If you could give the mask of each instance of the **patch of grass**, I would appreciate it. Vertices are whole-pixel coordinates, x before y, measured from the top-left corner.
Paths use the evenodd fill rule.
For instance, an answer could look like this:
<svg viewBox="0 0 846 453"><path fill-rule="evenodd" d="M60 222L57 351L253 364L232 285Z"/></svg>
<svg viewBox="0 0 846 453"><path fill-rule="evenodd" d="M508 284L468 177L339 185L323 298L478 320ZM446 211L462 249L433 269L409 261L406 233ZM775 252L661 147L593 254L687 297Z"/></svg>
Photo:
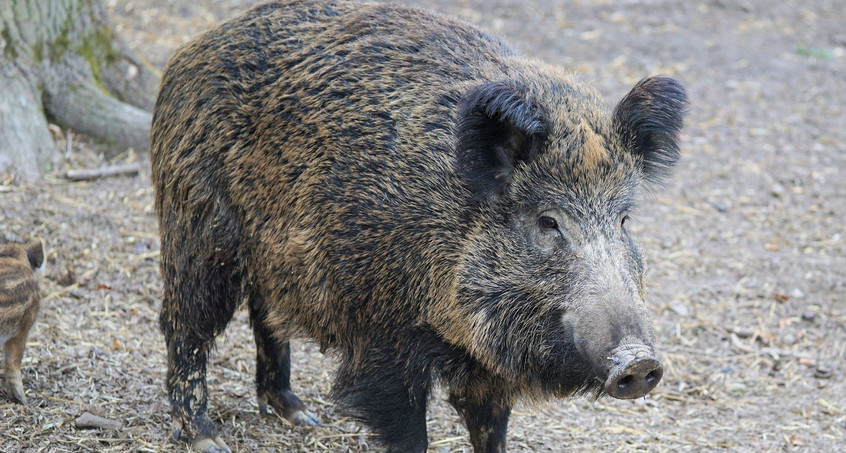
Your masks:
<svg viewBox="0 0 846 453"><path fill-rule="evenodd" d="M813 47L801 46L796 49L797 54L804 56L807 56L820 59L829 60L833 59L834 57L833 53L824 49Z"/></svg>

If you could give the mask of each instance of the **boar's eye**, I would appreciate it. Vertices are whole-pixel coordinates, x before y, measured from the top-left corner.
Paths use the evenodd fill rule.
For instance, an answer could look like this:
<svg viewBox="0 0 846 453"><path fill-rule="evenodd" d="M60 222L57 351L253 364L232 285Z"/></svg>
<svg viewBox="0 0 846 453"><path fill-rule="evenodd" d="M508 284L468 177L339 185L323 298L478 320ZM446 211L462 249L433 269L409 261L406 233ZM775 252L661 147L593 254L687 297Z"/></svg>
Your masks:
<svg viewBox="0 0 846 453"><path fill-rule="evenodd" d="M621 227L625 227L626 224L629 219L629 215L623 215L620 222L621 226Z"/></svg>
<svg viewBox="0 0 846 453"><path fill-rule="evenodd" d="M540 219L540 224L543 228L550 229L557 229L558 225L557 221L553 218L548 216L541 216Z"/></svg>

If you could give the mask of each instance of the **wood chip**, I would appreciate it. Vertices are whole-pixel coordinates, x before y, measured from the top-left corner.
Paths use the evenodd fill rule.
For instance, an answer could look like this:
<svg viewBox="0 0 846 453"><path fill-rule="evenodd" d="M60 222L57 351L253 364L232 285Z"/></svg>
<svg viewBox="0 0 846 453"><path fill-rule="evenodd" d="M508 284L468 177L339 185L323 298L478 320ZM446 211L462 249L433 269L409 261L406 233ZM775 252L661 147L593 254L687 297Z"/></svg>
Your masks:
<svg viewBox="0 0 846 453"><path fill-rule="evenodd" d="M121 428L121 423L118 421L98 416L85 411L84 413L75 420L75 426L79 429L98 429L115 430Z"/></svg>

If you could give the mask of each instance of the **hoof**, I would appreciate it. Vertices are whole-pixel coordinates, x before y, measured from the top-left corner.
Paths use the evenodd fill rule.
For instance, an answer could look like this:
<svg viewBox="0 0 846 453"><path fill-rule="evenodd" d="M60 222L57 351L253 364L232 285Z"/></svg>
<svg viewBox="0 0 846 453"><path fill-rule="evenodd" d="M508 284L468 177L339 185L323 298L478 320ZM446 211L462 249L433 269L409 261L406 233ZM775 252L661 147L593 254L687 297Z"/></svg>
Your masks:
<svg viewBox="0 0 846 453"><path fill-rule="evenodd" d="M27 402L24 392L22 382L9 382L7 390L10 398L15 402L26 406Z"/></svg>
<svg viewBox="0 0 846 453"><path fill-rule="evenodd" d="M199 439L193 442L192 446L192 450L201 453L231 453L230 449L222 439L218 435L214 439L206 438Z"/></svg>
<svg viewBox="0 0 846 453"><path fill-rule="evenodd" d="M172 439L175 443L184 440L189 444L192 451L203 453L231 453L231 450L219 435L216 434L216 429L213 423L204 415L198 417L191 422L186 423L184 420L178 417L174 417L173 435Z"/></svg>
<svg viewBox="0 0 846 453"><path fill-rule="evenodd" d="M305 426L318 427L322 425L316 416L304 410L298 410L286 418L288 421L297 426Z"/></svg>
<svg viewBox="0 0 846 453"><path fill-rule="evenodd" d="M313 427L322 426L318 418L304 409L304 405L297 396L290 392L286 392L281 398L271 397L265 395L258 397L258 407L261 415L269 415L268 406L272 407L276 413L281 415L292 424L296 426L309 426Z"/></svg>

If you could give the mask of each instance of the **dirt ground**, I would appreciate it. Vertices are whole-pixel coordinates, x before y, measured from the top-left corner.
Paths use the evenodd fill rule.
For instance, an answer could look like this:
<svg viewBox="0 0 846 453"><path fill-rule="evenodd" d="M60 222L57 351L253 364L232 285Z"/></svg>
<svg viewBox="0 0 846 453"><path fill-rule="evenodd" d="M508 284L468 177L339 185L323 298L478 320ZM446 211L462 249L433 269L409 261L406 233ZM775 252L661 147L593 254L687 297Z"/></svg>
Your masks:
<svg viewBox="0 0 846 453"><path fill-rule="evenodd" d="M455 15L511 40L522 53L567 67L606 96L610 107L641 77L660 73L677 77L688 86L693 106L683 138L683 158L673 181L635 216L634 226L650 264L648 283L659 352L666 368L663 381L649 397L634 401L572 399L516 409L509 426L510 452L633 451L830 452L846 448L846 209L846 0L793 1L574 0L570 1L439 0L410 3ZM157 234L146 155L106 149L68 131L56 129L57 160L44 182L33 186L0 179L0 234L9 238L44 237L48 250L47 268L40 278L44 298L41 315L31 333L23 366L28 407L11 404L0 391L0 452L81 451L116 452L186 451L170 442L171 427L164 390L165 352L157 326L160 287ZM315 429L293 428L280 418L259 416L253 385L255 351L245 312L240 311L221 340L210 364L211 415L220 425L229 445L238 451L301 452L374 450L366 432L337 412L328 400L333 363L305 341L294 344L294 386L325 426ZM243 10L255 2L229 0L105 1L119 31L139 54L161 69L174 48L197 33ZM458 418L437 393L429 414L430 452L469 452L468 437ZM62 171L133 161L145 163L141 175L72 183L62 178ZM74 421L86 411L121 423L117 430L77 429Z"/></svg>

